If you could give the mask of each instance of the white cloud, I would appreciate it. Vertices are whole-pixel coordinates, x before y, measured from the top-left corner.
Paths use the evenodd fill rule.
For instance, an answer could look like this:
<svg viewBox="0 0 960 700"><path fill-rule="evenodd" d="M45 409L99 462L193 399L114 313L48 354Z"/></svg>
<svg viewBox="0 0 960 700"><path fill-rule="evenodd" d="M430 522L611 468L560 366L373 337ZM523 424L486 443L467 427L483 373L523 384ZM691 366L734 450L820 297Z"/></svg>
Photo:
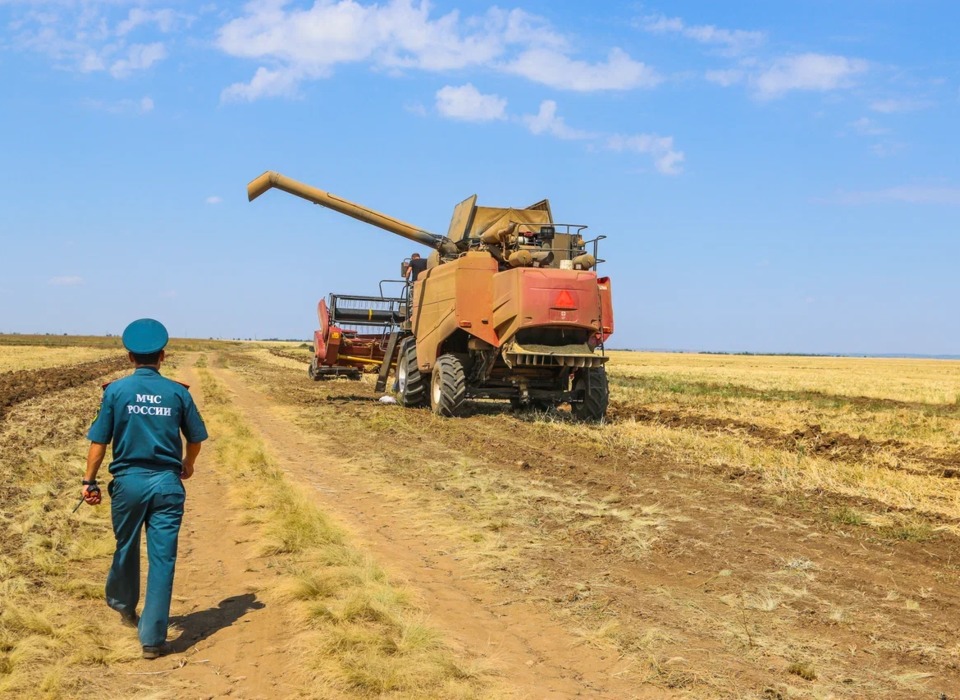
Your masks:
<svg viewBox="0 0 960 700"><path fill-rule="evenodd" d="M428 109L420 102L414 101L410 101L404 104L404 110L409 113L421 117L426 117L428 114Z"/></svg>
<svg viewBox="0 0 960 700"><path fill-rule="evenodd" d="M224 99L255 99L266 96L295 96L300 81L328 77L338 64L366 63L377 69L396 71L412 69L435 72L479 67L511 73L552 87L582 91L648 87L660 82L653 70L614 47L604 62L592 63L571 58L568 40L554 30L546 20L521 10L488 9L482 14L464 17L458 10L434 17L430 3L411 0L387 0L381 4L367 5L349 0L316 2L307 9L288 8L279 0L247 4L244 15L225 24L218 33L217 46L229 55L262 61L251 82L232 85L224 91Z"/></svg>
<svg viewBox="0 0 960 700"><path fill-rule="evenodd" d="M156 41L129 42L130 35L149 32L170 32L179 24L189 24L193 18L169 9L148 10L141 7L127 8L128 2L64 2L57 0L36 0L27 4L29 9L14 17L7 25L10 30L8 45L13 49L37 52L48 56L58 68L86 73L108 71L114 78L126 78L134 72L146 69L168 56L164 43Z"/></svg>
<svg viewBox="0 0 960 700"><path fill-rule="evenodd" d="M901 143L890 141L884 141L870 146L871 153L876 156L882 158L892 156L904 150L905 146Z"/></svg>
<svg viewBox="0 0 960 700"><path fill-rule="evenodd" d="M564 140L580 140L597 138L594 134L567 126L563 119L556 114L557 106L555 101L545 100L541 104L537 115L528 115L521 117L521 120L534 135L548 134Z"/></svg>
<svg viewBox="0 0 960 700"><path fill-rule="evenodd" d="M707 70L704 77L709 81L724 87L728 87L742 82L745 78L745 71L738 69L728 69L726 70Z"/></svg>
<svg viewBox="0 0 960 700"><path fill-rule="evenodd" d="M615 48L610 51L606 62L593 64L572 59L559 51L537 47L526 51L504 67L507 71L555 88L578 91L613 90L624 90L653 87L662 82L662 78L653 69L641 62L634 61L623 50Z"/></svg>
<svg viewBox="0 0 960 700"><path fill-rule="evenodd" d="M301 74L297 72L288 70L270 70L260 66L249 83L235 83L224 89L221 94L221 100L225 102L238 101L252 101L265 97L292 97L296 96Z"/></svg>
<svg viewBox="0 0 960 700"><path fill-rule="evenodd" d="M147 69L158 61L166 57L166 50L163 44L159 42L148 44L135 44L127 47L126 56L114 62L110 67L109 72L116 78L128 77L134 71Z"/></svg>
<svg viewBox="0 0 960 700"><path fill-rule="evenodd" d="M77 286L84 283L84 279L80 276L57 276L48 280L48 284L52 286Z"/></svg>
<svg viewBox="0 0 960 700"><path fill-rule="evenodd" d="M166 33L172 31L178 16L172 9L162 9L151 11L138 7L130 9L128 17L117 25L116 32L117 36L124 36L139 27L149 24L156 24L160 31Z"/></svg>
<svg viewBox="0 0 960 700"><path fill-rule="evenodd" d="M890 133L889 129L879 126L872 120L866 117L862 117L850 123L850 126L858 133L867 136L880 136Z"/></svg>
<svg viewBox="0 0 960 700"><path fill-rule="evenodd" d="M130 99L124 99L112 101L92 100L86 100L82 102L83 106L89 109L118 115L131 114L146 114L154 110L155 105L153 99L149 97L143 97L138 100Z"/></svg>
<svg viewBox="0 0 960 700"><path fill-rule="evenodd" d="M733 30L725 29L710 25L687 25L681 18L668 18L662 15L645 17L640 24L647 32L660 34L671 33L677 33L685 37L702 44L719 46L729 53L738 54L757 47L765 42L767 36L763 31Z"/></svg>
<svg viewBox="0 0 960 700"><path fill-rule="evenodd" d="M520 120L534 135L547 135L564 140L577 140L586 141L601 149L614 152L633 152L651 157L658 172L668 175L676 175L682 172L684 154L674 148L673 138L650 134L614 135L591 132L570 127L557 113L557 104L551 100L546 100L541 103L538 114L521 116Z"/></svg>
<svg viewBox="0 0 960 700"><path fill-rule="evenodd" d="M857 205L887 202L895 202L911 204L960 206L960 187L937 186L907 185L872 191L842 192L830 200L836 203Z"/></svg>
<svg viewBox="0 0 960 700"><path fill-rule="evenodd" d="M470 121L480 121L501 120L505 118L507 100L496 95L489 95L481 94L472 84L468 83L460 87L446 86L436 92L436 106L439 113L448 118Z"/></svg>
<svg viewBox="0 0 960 700"><path fill-rule="evenodd" d="M657 170L663 174L676 175L682 173L682 166L685 156L683 152L675 150L673 138L649 134L638 134L629 136L615 135L608 138L605 145L609 150L618 151L631 151L652 156Z"/></svg>
<svg viewBox="0 0 960 700"><path fill-rule="evenodd" d="M868 65L866 61L842 56L807 53L779 58L769 67L753 79L752 84L758 97L765 99L773 99L795 90L820 91L829 91L848 87L852 84L854 77L867 71Z"/></svg>
<svg viewBox="0 0 960 700"><path fill-rule="evenodd" d="M222 203L222 197L214 195L206 198L205 201L206 204L215 205Z"/></svg>
<svg viewBox="0 0 960 700"><path fill-rule="evenodd" d="M870 103L870 109L877 112L886 114L915 111L921 110L930 107L932 103L928 101L909 99L891 99L876 100Z"/></svg>

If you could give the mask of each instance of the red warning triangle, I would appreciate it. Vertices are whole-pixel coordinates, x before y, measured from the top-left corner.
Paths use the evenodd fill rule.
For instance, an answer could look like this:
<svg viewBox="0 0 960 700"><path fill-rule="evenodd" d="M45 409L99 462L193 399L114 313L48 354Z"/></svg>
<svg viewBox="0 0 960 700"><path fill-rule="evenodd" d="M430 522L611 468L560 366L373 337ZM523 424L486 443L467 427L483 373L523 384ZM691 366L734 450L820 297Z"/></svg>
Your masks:
<svg viewBox="0 0 960 700"><path fill-rule="evenodd" d="M577 305L574 297L569 291L564 289L559 292L552 307L560 309L576 309Z"/></svg>

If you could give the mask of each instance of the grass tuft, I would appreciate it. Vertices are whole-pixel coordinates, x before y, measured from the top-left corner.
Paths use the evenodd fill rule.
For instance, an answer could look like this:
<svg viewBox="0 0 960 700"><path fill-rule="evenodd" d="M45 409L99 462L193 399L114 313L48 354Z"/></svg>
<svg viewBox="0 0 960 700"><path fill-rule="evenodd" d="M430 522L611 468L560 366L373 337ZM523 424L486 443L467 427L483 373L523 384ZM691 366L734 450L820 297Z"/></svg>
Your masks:
<svg viewBox="0 0 960 700"><path fill-rule="evenodd" d="M848 525L857 526L864 525L868 522L862 515L852 508L846 507L842 507L835 510L831 513L830 518L833 522L844 525Z"/></svg>
<svg viewBox="0 0 960 700"><path fill-rule="evenodd" d="M813 665L808 662L801 662L797 661L790 664L787 669L788 673L792 674L809 681L815 680L817 676Z"/></svg>

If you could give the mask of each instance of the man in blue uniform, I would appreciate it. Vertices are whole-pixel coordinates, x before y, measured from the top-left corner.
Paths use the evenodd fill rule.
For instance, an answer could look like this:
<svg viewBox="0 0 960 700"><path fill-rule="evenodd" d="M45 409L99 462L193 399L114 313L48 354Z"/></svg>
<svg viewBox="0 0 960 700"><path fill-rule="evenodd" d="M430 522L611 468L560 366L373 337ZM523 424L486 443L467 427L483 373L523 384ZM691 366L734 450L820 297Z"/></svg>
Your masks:
<svg viewBox="0 0 960 700"><path fill-rule="evenodd" d="M98 505L102 499L96 478L108 445L112 442L113 459L108 469L114 478L109 485L116 549L106 583L106 600L127 625L137 627L145 659L157 658L166 639L179 532L184 510L185 490L181 480L190 478L203 441L209 436L186 386L162 377L159 372L169 335L163 325L154 319L140 319L126 326L122 339L136 370L128 376L105 386L100 409L86 436L91 440L82 492L87 504ZM145 526L149 564L144 608L139 618L136 611L140 588L140 534ZM181 432L188 442L184 456Z"/></svg>

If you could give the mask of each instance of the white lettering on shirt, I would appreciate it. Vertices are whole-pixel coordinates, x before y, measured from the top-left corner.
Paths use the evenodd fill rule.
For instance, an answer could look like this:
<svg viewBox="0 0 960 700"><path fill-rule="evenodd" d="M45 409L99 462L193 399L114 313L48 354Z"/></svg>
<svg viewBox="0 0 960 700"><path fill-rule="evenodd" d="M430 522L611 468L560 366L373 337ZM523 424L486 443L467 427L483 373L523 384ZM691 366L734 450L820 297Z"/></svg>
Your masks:
<svg viewBox="0 0 960 700"><path fill-rule="evenodd" d="M135 414L157 416L172 416L171 409L170 407L152 406L128 405L128 414Z"/></svg>
<svg viewBox="0 0 960 700"><path fill-rule="evenodd" d="M140 403L144 403L159 404L162 399L162 395L157 395L137 394L136 402Z"/></svg>

